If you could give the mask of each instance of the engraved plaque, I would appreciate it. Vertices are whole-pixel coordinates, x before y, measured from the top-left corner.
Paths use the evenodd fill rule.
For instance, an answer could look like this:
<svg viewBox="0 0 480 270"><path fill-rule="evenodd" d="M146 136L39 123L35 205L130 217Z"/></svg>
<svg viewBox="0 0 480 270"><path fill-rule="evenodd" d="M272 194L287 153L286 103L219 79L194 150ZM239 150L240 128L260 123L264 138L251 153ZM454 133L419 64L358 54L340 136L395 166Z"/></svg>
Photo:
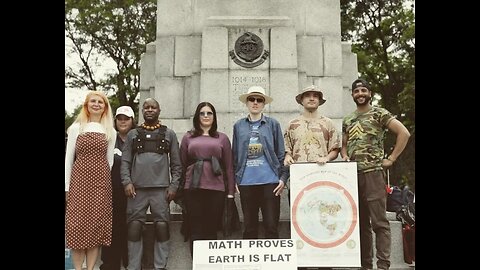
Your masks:
<svg viewBox="0 0 480 270"><path fill-rule="evenodd" d="M246 93L249 87L255 85L261 86L266 90L266 94L270 96L269 74L267 70L229 70L229 79L230 103L229 105L232 110L237 112L242 111L246 111L245 105L238 99L241 94Z"/></svg>

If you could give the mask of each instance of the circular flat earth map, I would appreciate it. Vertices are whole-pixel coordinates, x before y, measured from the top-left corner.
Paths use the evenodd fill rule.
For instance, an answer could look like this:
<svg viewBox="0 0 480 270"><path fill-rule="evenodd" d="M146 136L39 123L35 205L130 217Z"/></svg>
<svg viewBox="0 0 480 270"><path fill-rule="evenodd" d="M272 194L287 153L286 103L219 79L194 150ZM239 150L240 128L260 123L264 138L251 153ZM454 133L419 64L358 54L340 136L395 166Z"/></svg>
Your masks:
<svg viewBox="0 0 480 270"><path fill-rule="evenodd" d="M321 248L329 248L337 246L343 243L352 234L357 222L357 208L352 196L345 188L338 184L330 181L317 181L305 187L297 196L294 201L292 208L292 219L295 231L303 241L313 246Z"/></svg>

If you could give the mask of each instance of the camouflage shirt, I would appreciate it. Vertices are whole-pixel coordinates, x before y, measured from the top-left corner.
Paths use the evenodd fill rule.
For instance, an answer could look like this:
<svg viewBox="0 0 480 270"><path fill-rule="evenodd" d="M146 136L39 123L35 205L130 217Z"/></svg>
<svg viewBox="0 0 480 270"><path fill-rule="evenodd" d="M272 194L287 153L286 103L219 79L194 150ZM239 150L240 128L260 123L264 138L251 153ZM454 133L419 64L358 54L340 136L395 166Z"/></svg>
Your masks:
<svg viewBox="0 0 480 270"><path fill-rule="evenodd" d="M335 128L332 120L323 116L311 119L300 116L290 121L284 135L285 140L285 149L286 153L290 154L295 162L316 162L318 158L327 156L329 152L337 148L340 148L340 136Z"/></svg>
<svg viewBox="0 0 480 270"><path fill-rule="evenodd" d="M358 170L364 172L379 170L382 170L382 161L384 154L384 142L387 125L395 116L385 109L378 107L372 107L369 111L362 113L356 111L344 117L342 127L342 131L347 137L347 152L350 160L357 162Z"/></svg>

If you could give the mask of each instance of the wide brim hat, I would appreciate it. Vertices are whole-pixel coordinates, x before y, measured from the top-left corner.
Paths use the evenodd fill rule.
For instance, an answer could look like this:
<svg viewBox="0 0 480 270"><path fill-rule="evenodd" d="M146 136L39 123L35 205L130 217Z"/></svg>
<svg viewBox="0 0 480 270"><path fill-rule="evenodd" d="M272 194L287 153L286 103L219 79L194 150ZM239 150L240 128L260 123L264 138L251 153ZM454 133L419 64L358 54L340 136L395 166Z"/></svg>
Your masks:
<svg viewBox="0 0 480 270"><path fill-rule="evenodd" d="M271 103L273 100L274 99L269 96L268 97L265 93L265 89L263 87L259 86L251 86L247 91L247 93L241 94L239 97L239 99L242 103L246 103L249 96L254 96L254 95L258 96L262 96L265 100L265 104Z"/></svg>
<svg viewBox="0 0 480 270"><path fill-rule="evenodd" d="M306 87L303 89L301 91L295 98L297 103L301 105L303 105L302 102L302 97L304 93L309 92L318 92L320 95L319 105L321 105L325 103L326 101L323 97L323 93L318 86L314 85L313 85Z"/></svg>

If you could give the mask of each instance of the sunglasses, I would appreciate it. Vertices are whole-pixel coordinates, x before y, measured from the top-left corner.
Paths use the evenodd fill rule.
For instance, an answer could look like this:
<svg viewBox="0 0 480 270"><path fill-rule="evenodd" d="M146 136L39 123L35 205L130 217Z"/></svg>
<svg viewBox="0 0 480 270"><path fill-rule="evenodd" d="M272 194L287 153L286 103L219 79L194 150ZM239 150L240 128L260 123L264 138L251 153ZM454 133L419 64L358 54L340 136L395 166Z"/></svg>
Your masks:
<svg viewBox="0 0 480 270"><path fill-rule="evenodd" d="M251 102L253 102L257 101L257 103L262 103L266 100L263 98L258 98L252 97L248 97L247 100Z"/></svg>
<svg viewBox="0 0 480 270"><path fill-rule="evenodd" d="M204 112L200 112L199 114L200 116L209 117L213 116L213 112L209 111L208 112L206 111Z"/></svg>

